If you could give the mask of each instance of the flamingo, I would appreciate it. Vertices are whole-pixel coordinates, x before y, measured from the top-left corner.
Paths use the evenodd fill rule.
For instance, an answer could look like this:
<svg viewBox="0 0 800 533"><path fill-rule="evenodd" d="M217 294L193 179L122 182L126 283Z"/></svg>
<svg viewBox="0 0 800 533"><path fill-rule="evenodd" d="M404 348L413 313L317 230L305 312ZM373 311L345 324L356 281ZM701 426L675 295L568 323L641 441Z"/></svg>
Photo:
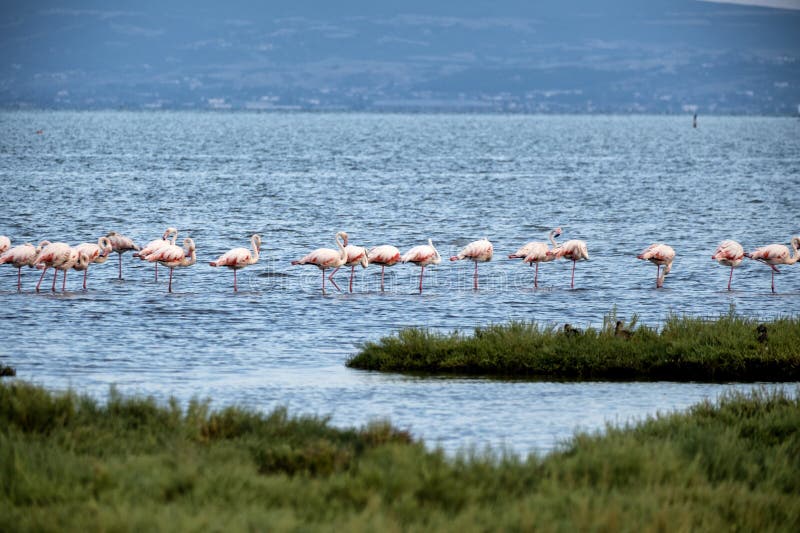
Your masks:
<svg viewBox="0 0 800 533"><path fill-rule="evenodd" d="M0 264L11 264L18 269L18 291L21 291L21 268L24 266L33 267L35 263L36 258L43 247L49 244L49 241L42 241L37 248L29 243L19 245L8 250L0 256Z"/></svg>
<svg viewBox="0 0 800 533"><path fill-rule="evenodd" d="M589 256L586 242L581 240L569 240L551 250L546 252L546 256L549 260L561 258L573 261L570 287L574 289L574 277L576 262L580 260L588 260Z"/></svg>
<svg viewBox="0 0 800 533"><path fill-rule="evenodd" d="M75 249L81 252L89 259L85 267L77 263L73 268L77 271L84 270L83 289L86 290L87 286L88 267L93 263L101 264L107 261L109 255L113 250L113 246L109 237L100 237L97 243L80 243Z"/></svg>
<svg viewBox="0 0 800 533"><path fill-rule="evenodd" d="M322 292L325 293L325 270L329 268L336 269L344 265L347 259L347 255L346 248L348 240L348 234L342 231L335 234L335 242L340 251L326 248L319 248L314 250L302 258L291 263L293 265L301 265L310 264L318 267L322 272ZM328 278L335 287L340 290L338 286L330 275Z"/></svg>
<svg viewBox="0 0 800 533"><path fill-rule="evenodd" d="M785 245L777 244L773 244L761 247L752 252L743 254L748 258L762 262L770 266L772 270L772 292L775 294L774 273L780 273L776 266L777 264L789 265L797 262L800 258L800 236L796 236L791 239L791 245L794 253L790 254L789 250Z"/></svg>
<svg viewBox="0 0 800 533"><path fill-rule="evenodd" d="M261 243L261 238L257 233L251 236L251 245L253 249L252 256L249 249L241 247L234 248L220 256L217 260L210 263L212 267L224 266L233 270L234 276L234 292L237 292L237 270L258 262Z"/></svg>
<svg viewBox="0 0 800 533"><path fill-rule="evenodd" d="M178 234L178 229L169 226L165 231L160 239L156 239L151 241L132 256L137 257L141 260L146 260L148 256L163 247L169 245L175 245ZM158 282L158 262L155 265L155 281ZM168 238L172 235L171 239Z"/></svg>
<svg viewBox="0 0 800 533"><path fill-rule="evenodd" d="M724 240L719 245L711 257L712 260L716 260L722 265L731 267L728 285L727 288L730 292L733 272L734 268L740 265L744 257L744 252L743 248L738 242L731 240Z"/></svg>
<svg viewBox="0 0 800 533"><path fill-rule="evenodd" d="M346 261L343 266L347 266L351 267L351 272L349 284L349 291L353 293L353 282L355 267L360 263L363 269L369 265L368 252L365 248L348 244L345 248L347 255ZM334 276L340 267L338 267L331 273L330 278Z"/></svg>
<svg viewBox="0 0 800 533"><path fill-rule="evenodd" d="M659 288L663 287L664 278L671 270L673 261L675 256L675 252L673 248L663 243L654 243L637 256L638 259L647 260L657 265L657 272L656 287ZM661 272L661 266L665 266L663 274Z"/></svg>
<svg viewBox="0 0 800 533"><path fill-rule="evenodd" d="M168 292L172 292L171 288L174 268L187 267L196 264L196 248L193 239L187 237L184 239L182 248L174 244L170 244L162 247L149 255L144 259L150 262L157 262L166 267L170 267L170 277L169 281Z"/></svg>
<svg viewBox="0 0 800 533"><path fill-rule="evenodd" d="M430 238L427 245L419 245L412 248L401 257L402 263L413 263L421 267L419 285L419 292L422 293L422 285L425 266L439 264L441 261L441 256L433 245Z"/></svg>
<svg viewBox="0 0 800 533"><path fill-rule="evenodd" d="M478 262L487 262L491 260L493 255L493 247L491 243L486 237L468 244L456 255L450 257L450 261L455 261L467 259L474 261L475 266L474 273L474 289L478 289Z"/></svg>
<svg viewBox="0 0 800 533"><path fill-rule="evenodd" d="M55 271L51 290L55 293L55 286L59 270L63 271L64 275L62 285L62 293L65 289L67 271L77 265L84 267L88 262L88 257L84 256L83 253L63 242L49 243L44 247L34 261L34 264L44 269L35 290L39 292L41 283L45 275L47 268L53 267Z"/></svg>
<svg viewBox="0 0 800 533"><path fill-rule="evenodd" d="M548 262L554 260L556 256L548 256L547 253L549 250L547 244L543 242L532 241L525 244L514 253L509 255L509 259L521 258L532 266L536 264L535 270L534 287L538 289L538 270L540 262ZM559 227L550 231L549 235L549 239L552 244L552 250L555 250L559 245L554 239L562 234L562 229Z"/></svg>
<svg viewBox="0 0 800 533"><path fill-rule="evenodd" d="M109 240L112 248L112 251L118 253L119 261L119 275L118 279L122 281L122 254L130 250L138 251L140 249L131 238L118 233L114 231L110 231L106 236Z"/></svg>
<svg viewBox="0 0 800 533"><path fill-rule="evenodd" d="M384 275L385 267L390 267L401 261L401 255L398 249L391 245L380 245L369 250L368 255L368 263L381 265L381 291L384 291Z"/></svg>
<svg viewBox="0 0 800 533"><path fill-rule="evenodd" d="M11 248L11 242L8 236L0 235L0 254L5 252Z"/></svg>

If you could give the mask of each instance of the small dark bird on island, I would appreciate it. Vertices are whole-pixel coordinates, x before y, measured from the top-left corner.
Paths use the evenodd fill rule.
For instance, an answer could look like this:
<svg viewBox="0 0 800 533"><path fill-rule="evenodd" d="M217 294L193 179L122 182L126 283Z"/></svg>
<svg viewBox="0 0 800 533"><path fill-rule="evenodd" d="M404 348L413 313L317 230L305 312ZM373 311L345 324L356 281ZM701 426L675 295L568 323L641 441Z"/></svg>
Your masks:
<svg viewBox="0 0 800 533"><path fill-rule="evenodd" d="M757 342L764 344L768 341L767 328L766 324L761 324L756 328L757 336Z"/></svg>
<svg viewBox="0 0 800 533"><path fill-rule="evenodd" d="M619 338L627 339L631 338L632 334L631 330L623 329L623 325L622 321L617 320L615 328L614 335Z"/></svg>
<svg viewBox="0 0 800 533"><path fill-rule="evenodd" d="M564 326L563 331L566 336L571 337L582 334L582 330L572 327L570 323L566 323Z"/></svg>
<svg viewBox="0 0 800 533"><path fill-rule="evenodd" d="M16 375L16 373L15 369L9 366L0 365L0 377L11 377Z"/></svg>

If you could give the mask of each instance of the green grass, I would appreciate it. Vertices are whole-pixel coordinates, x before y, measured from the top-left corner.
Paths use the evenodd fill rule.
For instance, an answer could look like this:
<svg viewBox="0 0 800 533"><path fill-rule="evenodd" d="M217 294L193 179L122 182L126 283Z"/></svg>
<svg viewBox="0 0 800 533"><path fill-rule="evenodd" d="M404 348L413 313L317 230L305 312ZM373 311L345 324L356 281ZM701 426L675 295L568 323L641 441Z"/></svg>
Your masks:
<svg viewBox="0 0 800 533"><path fill-rule="evenodd" d="M631 338L622 338L614 334L615 314L606 317L602 329L588 328L576 334L567 334L560 328L520 322L476 328L472 336L456 332L445 334L418 328L403 329L397 335L364 344L359 352L346 363L351 368L398 372L502 376L537 379L594 380L749 381L800 381L800 318L783 318L766 323L766 336L759 339L759 321L736 316L732 313L713 320L670 315L660 330L631 323Z"/></svg>
<svg viewBox="0 0 800 533"><path fill-rule="evenodd" d="M682 414L663 415L626 428L608 428L604 435L577 435L557 452L544 457L472 454L451 458L411 440L407 434L383 423L351 430L332 429L324 419L288 416L283 409L263 415L236 407L213 412L206 403L193 402L186 408L112 394L106 405L72 394L54 394L20 382L0 383L0 531L236 531L249 530L402 531L484 531L488 530L597 531L800 531L800 404L796 395L758 390L750 394L731 394L717 404L703 403Z"/></svg>

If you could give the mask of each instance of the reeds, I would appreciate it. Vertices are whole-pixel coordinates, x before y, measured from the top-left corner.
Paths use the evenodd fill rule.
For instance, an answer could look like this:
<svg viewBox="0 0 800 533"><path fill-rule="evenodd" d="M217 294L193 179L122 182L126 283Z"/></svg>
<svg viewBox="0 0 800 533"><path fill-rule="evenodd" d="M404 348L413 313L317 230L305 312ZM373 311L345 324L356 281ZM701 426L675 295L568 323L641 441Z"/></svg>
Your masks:
<svg viewBox="0 0 800 533"><path fill-rule="evenodd" d="M763 323L753 319L737 316L732 312L712 320L684 316L670 315L659 329L636 324L636 318L618 328L615 313L605 316L603 327L579 329L568 325L560 327L524 322L513 322L476 328L471 336L456 332L445 334L418 328L409 328L375 342L367 342L346 364L353 368L372 370L419 373L486 375L540 379L579 380L623 380L720 381L800 381L800 318L782 318Z"/></svg>
<svg viewBox="0 0 800 533"><path fill-rule="evenodd" d="M454 458L429 449L384 422L357 429L335 429L322 418L288 416L283 409L265 415L236 407L213 411L206 402L193 402L183 410L174 402L162 406L150 399L123 398L113 392L105 405L72 393L54 394L20 382L0 383L0 530L7 531L367 530L484 531L488 530L609 531L688 530L797 531L800 524L800 393L754 391L750 394L730 394L717 404L703 403L685 413L664 415L622 428L609 427L603 435L578 435L546 457L466 452Z"/></svg>

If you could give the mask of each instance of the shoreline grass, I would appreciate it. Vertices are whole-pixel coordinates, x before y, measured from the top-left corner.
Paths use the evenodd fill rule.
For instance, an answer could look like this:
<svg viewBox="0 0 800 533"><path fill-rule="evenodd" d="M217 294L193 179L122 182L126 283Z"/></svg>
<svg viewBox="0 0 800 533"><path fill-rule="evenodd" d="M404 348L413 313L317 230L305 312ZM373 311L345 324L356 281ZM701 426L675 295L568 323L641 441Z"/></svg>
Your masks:
<svg viewBox="0 0 800 533"><path fill-rule="evenodd" d="M288 416L283 409L264 415L236 407L213 411L207 403L193 402L184 410L174 402L161 407L151 399L125 398L113 393L105 405L72 393L58 394L21 382L0 383L0 531L323 530L420 530L453 531L522 530L693 530L798 531L800 521L800 390L727 394L717 403L704 402L683 413L662 415L620 428L609 427L603 435L578 434L549 456L520 458L511 455L466 453L451 459L384 423L353 429L334 429L322 418Z"/></svg>
<svg viewBox="0 0 800 533"><path fill-rule="evenodd" d="M751 382L760 381L773 382L800 381L800 318L783 318L764 323L730 313L713 320L671 315L660 329L636 325L636 318L625 328L616 328L616 317L614 313L605 317L603 327L579 330L566 325L564 329L527 322L513 322L476 328L471 336L457 332L439 333L420 328L408 328L378 341L363 344L359 352L347 361L348 368L419 374L479 375L514 378L561 380Z"/></svg>

